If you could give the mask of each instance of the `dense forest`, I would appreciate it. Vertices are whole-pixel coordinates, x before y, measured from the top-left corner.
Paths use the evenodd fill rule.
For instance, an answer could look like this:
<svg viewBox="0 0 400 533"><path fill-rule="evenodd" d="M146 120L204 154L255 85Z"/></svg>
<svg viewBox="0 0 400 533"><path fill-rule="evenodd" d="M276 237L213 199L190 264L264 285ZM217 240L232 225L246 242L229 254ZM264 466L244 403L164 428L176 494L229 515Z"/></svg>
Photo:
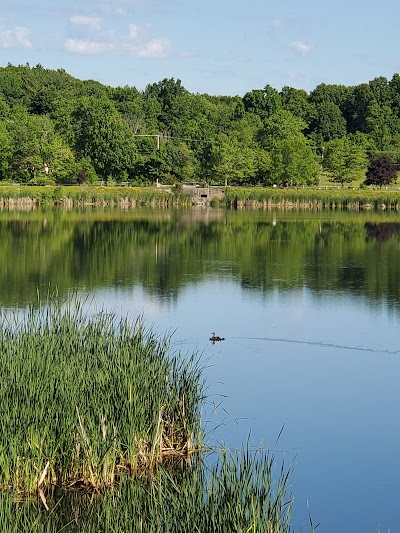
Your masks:
<svg viewBox="0 0 400 533"><path fill-rule="evenodd" d="M365 180L366 185L388 183L396 178L395 170L400 162L400 75L395 73L390 81L383 77L355 86L320 84L311 92L285 86L279 91L268 85L261 89L255 89L241 96L212 96L205 94L192 94L184 88L180 80L168 79L148 85L143 92L131 86L113 88L92 80L77 80L62 69L50 70L38 65L34 67L9 65L0 69L0 181L38 184L55 183L128 182L139 185L153 184L156 180L169 184L198 181L213 184L252 185L317 185L322 171L332 182L347 183Z"/></svg>

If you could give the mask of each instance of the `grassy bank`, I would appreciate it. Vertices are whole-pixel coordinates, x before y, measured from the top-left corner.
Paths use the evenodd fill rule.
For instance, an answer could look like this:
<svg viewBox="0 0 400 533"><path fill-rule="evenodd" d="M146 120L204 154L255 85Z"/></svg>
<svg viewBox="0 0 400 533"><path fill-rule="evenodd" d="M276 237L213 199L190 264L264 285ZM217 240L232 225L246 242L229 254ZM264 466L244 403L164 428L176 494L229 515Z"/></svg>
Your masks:
<svg viewBox="0 0 400 533"><path fill-rule="evenodd" d="M208 205L231 208L252 208L271 209L269 208L311 210L400 210L400 190L347 188L290 188L286 189L250 187L221 187L225 194L224 198L209 198L204 200ZM190 195L183 194L181 190L172 188L111 186L20 186L2 185L0 189L0 208L32 208L38 205L58 205L66 207L99 206L121 207L126 209L140 207L190 207L195 203Z"/></svg>
<svg viewBox="0 0 400 533"><path fill-rule="evenodd" d="M339 188L335 189L301 188L295 189L291 188L285 189L263 188L238 188L230 187L226 189L225 206L233 208L253 207L262 208L304 209L316 210L320 209L341 210L377 210L381 209L400 210L400 191L380 189L359 189Z"/></svg>
<svg viewBox="0 0 400 533"><path fill-rule="evenodd" d="M140 319L133 323L108 313L88 314L81 299L71 298L64 302L51 301L16 312L2 312L0 335L0 400L2 407L0 422L0 527L5 531L56 532L60 531L111 532L131 531L154 532L216 532L237 531L281 533L290 531L291 498L287 494L287 472L282 468L277 471L274 459L266 452L231 453L225 450L219 451L217 460L206 457L200 414L204 399L204 385L197 355L186 357L170 351L170 336L160 337L145 329Z"/></svg>
<svg viewBox="0 0 400 533"><path fill-rule="evenodd" d="M133 208L142 206L155 207L190 206L192 202L190 197L164 188L150 187L94 186L47 186L1 185L0 190L0 206L24 205L28 207L36 205L61 205L66 207L87 206L93 205L100 206L117 206L125 208Z"/></svg>

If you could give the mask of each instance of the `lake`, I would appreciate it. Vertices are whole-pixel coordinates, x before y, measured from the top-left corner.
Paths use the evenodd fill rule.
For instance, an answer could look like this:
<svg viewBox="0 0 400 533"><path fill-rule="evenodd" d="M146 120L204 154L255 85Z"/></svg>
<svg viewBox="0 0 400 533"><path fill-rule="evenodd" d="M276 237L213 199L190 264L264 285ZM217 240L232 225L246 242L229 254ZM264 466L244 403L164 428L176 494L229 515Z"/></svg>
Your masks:
<svg viewBox="0 0 400 533"><path fill-rule="evenodd" d="M269 448L292 469L290 490L295 498L293 525L295 531L309 531L309 512L319 532L355 532L400 531L397 503L400 492L400 433L395 412L399 404L400 346L398 338L400 299L400 221L397 213L369 213L269 211L228 211L201 208L189 210L37 210L30 212L0 212L0 303L5 308L24 307L38 295L57 290L62 297L75 290L87 295L89 310L105 309L135 318L142 313L147 324L161 333L171 331L173 348L184 353L200 352L209 394L202 418L209 443L235 449L245 445ZM226 340L213 344L209 341L212 331Z"/></svg>

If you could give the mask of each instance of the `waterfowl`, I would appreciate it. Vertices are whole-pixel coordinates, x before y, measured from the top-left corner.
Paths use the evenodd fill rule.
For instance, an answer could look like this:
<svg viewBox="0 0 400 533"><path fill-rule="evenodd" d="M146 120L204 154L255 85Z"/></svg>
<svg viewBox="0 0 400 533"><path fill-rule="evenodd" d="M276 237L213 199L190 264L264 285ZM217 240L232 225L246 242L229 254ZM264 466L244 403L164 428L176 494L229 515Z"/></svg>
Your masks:
<svg viewBox="0 0 400 533"><path fill-rule="evenodd" d="M216 342L226 340L223 338L215 335L215 332L212 332L211 336L209 340L214 343Z"/></svg>

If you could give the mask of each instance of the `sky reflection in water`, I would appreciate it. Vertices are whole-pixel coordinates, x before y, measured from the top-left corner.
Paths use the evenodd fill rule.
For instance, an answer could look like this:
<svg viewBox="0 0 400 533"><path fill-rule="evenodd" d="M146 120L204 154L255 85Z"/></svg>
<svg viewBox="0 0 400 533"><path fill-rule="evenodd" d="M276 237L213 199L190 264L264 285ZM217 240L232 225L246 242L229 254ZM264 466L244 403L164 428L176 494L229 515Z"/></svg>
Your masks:
<svg viewBox="0 0 400 533"><path fill-rule="evenodd" d="M299 213L229 212L214 210L105 212L66 213L59 210L41 215L0 213L0 293L3 307L25 306L39 288L59 287L62 296L72 289L85 290L93 308L111 310L124 317L143 314L147 324L161 333L173 331L173 347L185 353L200 352L204 366L209 401L202 415L210 444L240 448L247 440L252 447L264 446L274 449L278 458L293 466L292 492L296 499L294 514L295 531L309 531L307 500L315 523L322 523L318 530L325 533L354 532L400 531L400 518L398 514L400 433L396 414L399 403L400 347L398 336L400 289L400 225L396 214ZM213 345L208 339L213 331L227 340Z"/></svg>
<svg viewBox="0 0 400 533"><path fill-rule="evenodd" d="M95 294L95 301L104 303L123 315L144 313L148 324L160 331L173 330L174 345L184 352L200 351L204 360L210 402L203 416L211 444L225 443L228 447L237 448L247 441L253 446L263 445L276 450L277 456L293 466L292 489L295 500L294 527L309 531L307 501L315 523L321 522L320 530L326 532L349 531L374 531L400 528L397 506L400 438L396 414L399 398L400 347L397 334L398 317L383 304L372 305L358 297L329 293L317 297L308 290L276 290L267 296L241 289L235 282L213 280L186 288L176 302L163 302L148 297L139 289L102 291ZM225 342L213 344L208 341L211 331L225 337ZM275 441L284 425L283 431L277 446Z"/></svg>

